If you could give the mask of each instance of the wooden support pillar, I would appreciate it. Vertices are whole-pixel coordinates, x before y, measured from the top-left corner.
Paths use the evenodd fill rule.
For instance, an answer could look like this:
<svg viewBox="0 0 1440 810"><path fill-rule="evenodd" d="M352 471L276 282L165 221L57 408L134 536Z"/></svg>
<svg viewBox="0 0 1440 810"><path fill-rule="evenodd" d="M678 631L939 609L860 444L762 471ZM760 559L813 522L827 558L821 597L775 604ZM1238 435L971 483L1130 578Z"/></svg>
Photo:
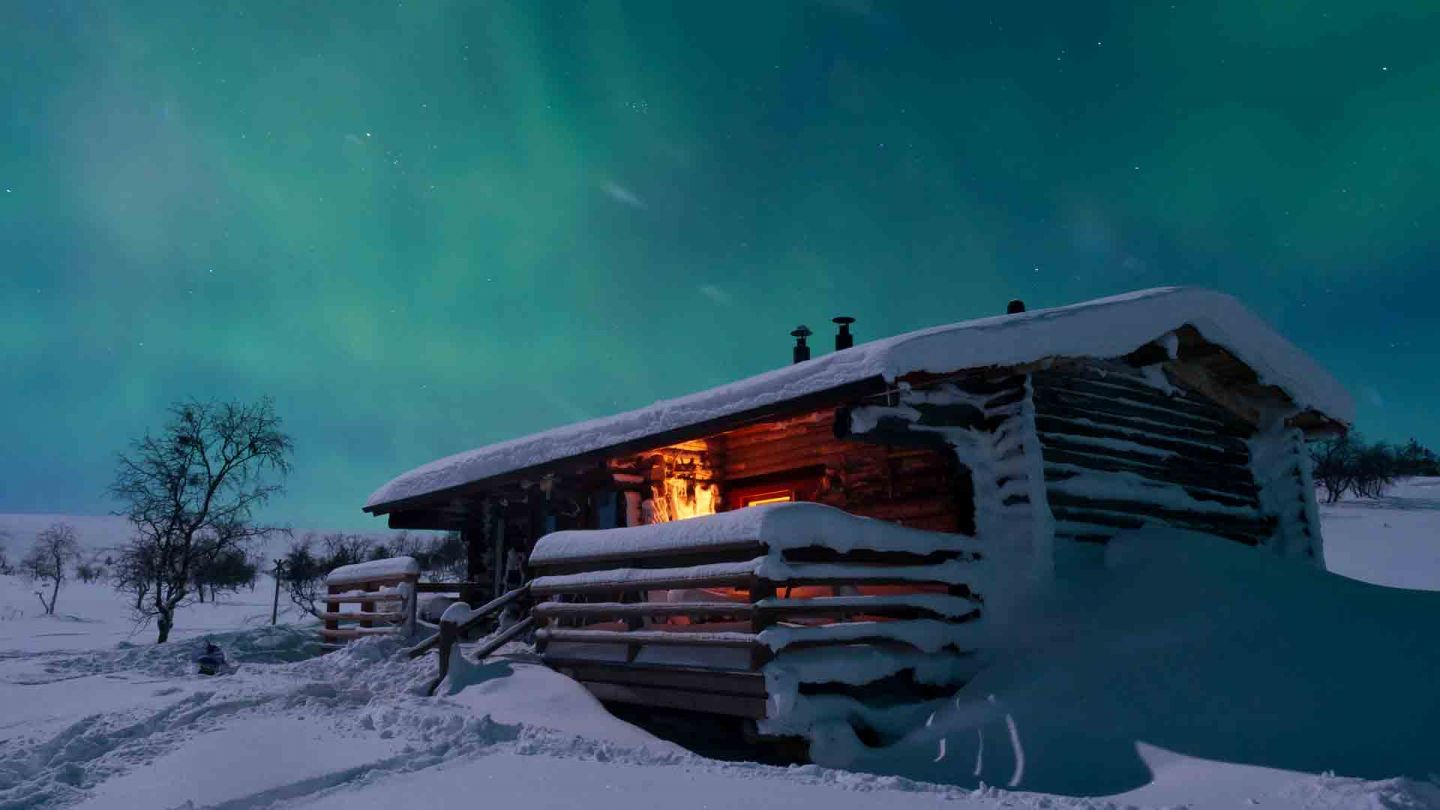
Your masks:
<svg viewBox="0 0 1440 810"><path fill-rule="evenodd" d="M472 604L482 601L483 594L473 584L485 582L486 556L489 552L489 546L487 542L487 518L490 501L488 498L481 501L479 508L479 516L471 515L460 531L462 542L465 548L466 560L466 572L465 581L473 586L461 590L460 600Z"/></svg>
<svg viewBox="0 0 1440 810"><path fill-rule="evenodd" d="M775 583L763 580L755 580L750 589L750 602L753 604L776 596L777 590ZM750 631L757 636L765 629L775 623L776 619L773 613L756 609L752 615ZM762 644L757 644L751 651L751 670L759 671L770 660L771 656L770 650Z"/></svg>
<svg viewBox="0 0 1440 810"><path fill-rule="evenodd" d="M486 507L486 532L489 536L490 546L490 559L492 567L492 597L497 597L504 593L504 558L506 547L505 529L506 525L504 502L498 503L489 500Z"/></svg>

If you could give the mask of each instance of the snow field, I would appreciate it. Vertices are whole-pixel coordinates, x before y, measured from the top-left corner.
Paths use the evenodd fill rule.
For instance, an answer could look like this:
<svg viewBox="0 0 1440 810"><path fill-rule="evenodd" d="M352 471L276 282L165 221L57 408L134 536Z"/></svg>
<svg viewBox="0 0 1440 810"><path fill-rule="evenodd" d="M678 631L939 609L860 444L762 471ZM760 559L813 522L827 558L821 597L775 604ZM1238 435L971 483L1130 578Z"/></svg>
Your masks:
<svg viewBox="0 0 1440 810"><path fill-rule="evenodd" d="M1440 808L1440 790L1427 775L1440 770L1433 674L1440 662L1433 640L1439 611L1440 563L1440 479L1406 481L1380 502L1349 501L1322 509L1328 565L1348 580L1228 544L1168 544L1169 532L1122 540L1076 592L1059 594L1046 628L1049 654L1029 644L1000 665L989 667L891 749L819 751L858 770L723 763L693 755L613 717L573 682L534 663L521 649L458 671L433 699L415 691L434 673L434 659L406 660L393 639L367 639L329 656L312 659L313 625L269 628L269 584L181 612L177 643L155 648L149 627L134 634L119 599L104 585L66 584L57 617L42 617L26 583L0 577L0 808L392 808L424 803L562 807L940 807L962 810L1172 808ZM212 679L196 675L189 658L201 636L211 635L239 665L233 674ZM1068 610L1093 593L1107 595L1085 612Z"/></svg>

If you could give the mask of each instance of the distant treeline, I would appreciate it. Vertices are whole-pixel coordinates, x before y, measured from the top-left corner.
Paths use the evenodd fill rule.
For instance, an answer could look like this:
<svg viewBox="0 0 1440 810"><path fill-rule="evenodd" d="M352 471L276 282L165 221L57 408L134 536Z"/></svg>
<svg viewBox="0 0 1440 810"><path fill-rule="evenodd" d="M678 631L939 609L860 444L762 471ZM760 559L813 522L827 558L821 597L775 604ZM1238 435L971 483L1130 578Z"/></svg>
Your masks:
<svg viewBox="0 0 1440 810"><path fill-rule="evenodd" d="M1348 493L1359 497L1380 498L1396 479L1414 476L1440 476L1440 456L1412 438L1405 445L1394 445L1383 442L1368 442L1357 432L1343 437L1312 443L1313 477L1318 488L1323 491L1326 503L1334 503Z"/></svg>
<svg viewBox="0 0 1440 810"><path fill-rule="evenodd" d="M297 607L313 615L318 613L325 591L325 578L331 570L349 564L398 556L409 556L416 560L427 579L438 581L461 581L465 580L466 550L459 534L454 531L443 535L413 534L402 531L384 541L361 535L340 533L307 533L292 543L282 559L279 579L288 596Z"/></svg>

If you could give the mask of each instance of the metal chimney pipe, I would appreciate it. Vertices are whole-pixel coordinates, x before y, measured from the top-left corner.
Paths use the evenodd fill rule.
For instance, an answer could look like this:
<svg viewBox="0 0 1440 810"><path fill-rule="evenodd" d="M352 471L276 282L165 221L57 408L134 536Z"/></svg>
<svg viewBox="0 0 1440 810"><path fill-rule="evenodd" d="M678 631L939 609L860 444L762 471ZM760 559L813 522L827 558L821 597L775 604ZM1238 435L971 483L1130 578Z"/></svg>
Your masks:
<svg viewBox="0 0 1440 810"><path fill-rule="evenodd" d="M1013 299L1008 303L1006 313L1009 314L1016 314L1026 312L1026 306L1022 299Z"/></svg>
<svg viewBox="0 0 1440 810"><path fill-rule="evenodd" d="M793 348L792 359L792 363L799 363L810 359L811 355L810 348L806 342L806 338L814 333L806 326L801 324L789 334L796 338L796 343Z"/></svg>
<svg viewBox="0 0 1440 810"><path fill-rule="evenodd" d="M854 343L854 338L849 329L849 325L855 322L855 318L847 316L837 316L831 320L838 325L839 330L835 337L835 350L838 351L853 347Z"/></svg>

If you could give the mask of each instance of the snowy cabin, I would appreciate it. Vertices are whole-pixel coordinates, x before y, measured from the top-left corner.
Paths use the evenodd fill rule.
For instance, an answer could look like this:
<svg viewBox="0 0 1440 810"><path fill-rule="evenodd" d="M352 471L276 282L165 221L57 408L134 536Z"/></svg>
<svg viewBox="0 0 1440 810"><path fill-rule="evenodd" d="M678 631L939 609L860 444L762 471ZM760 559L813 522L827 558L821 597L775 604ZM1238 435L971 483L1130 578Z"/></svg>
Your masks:
<svg viewBox="0 0 1440 810"><path fill-rule="evenodd" d="M1328 373L1228 295L1198 289L1164 287L1063 307L971 320L849 347L841 334L836 351L704 392L442 458L402 475L375 491L364 508L396 528L460 530L468 543L471 577L495 594L522 580L530 584L538 647L547 663L579 680L601 699L745 716L764 734L816 736L838 721L864 736L963 682L998 631L1054 579L1097 561L1117 533L1157 524L1216 535L1272 554L1320 563L1323 549L1304 441L1343 432L1353 418L1350 397Z"/></svg>

